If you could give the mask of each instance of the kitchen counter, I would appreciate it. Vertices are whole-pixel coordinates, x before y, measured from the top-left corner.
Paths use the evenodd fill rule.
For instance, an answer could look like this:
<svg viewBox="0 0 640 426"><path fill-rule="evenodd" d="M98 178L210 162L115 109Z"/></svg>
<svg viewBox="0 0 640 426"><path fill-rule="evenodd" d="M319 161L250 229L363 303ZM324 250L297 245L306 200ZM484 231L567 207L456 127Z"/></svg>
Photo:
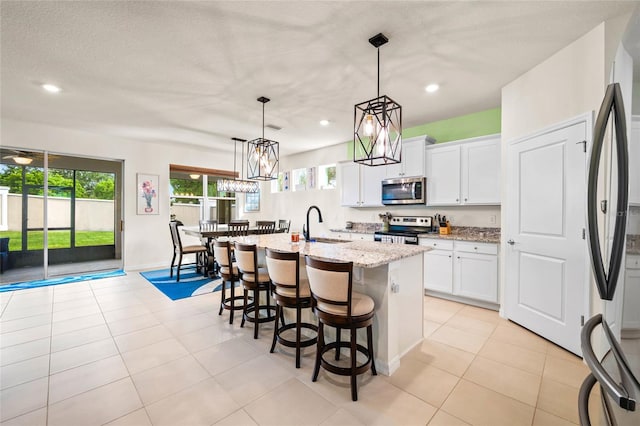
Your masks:
<svg viewBox="0 0 640 426"><path fill-rule="evenodd" d="M254 244L261 248L268 248L282 251L297 252L302 254L329 260L348 262L353 262L355 267L373 268L406 258L418 255L431 249L427 247L414 245L398 245L382 244L378 242L364 241L341 241L332 239L330 243L324 242L309 242L291 243L289 234L265 234L234 238L238 241Z"/></svg>
<svg viewBox="0 0 640 426"><path fill-rule="evenodd" d="M626 247L626 251L628 255L640 255L640 235L634 234L627 234Z"/></svg>
<svg viewBox="0 0 640 426"><path fill-rule="evenodd" d="M375 314L373 328L373 336L376 367L380 374L390 375L400 367L401 357L422 342L424 322L423 252L428 251L429 247L413 245L390 244L368 241L352 241L302 242L295 244L290 243L290 234L269 234L232 238L236 241L255 244L259 247L299 253L329 260L354 262L353 275L353 290L371 296L375 304ZM300 259L300 278L307 278L304 260ZM327 335L331 340L334 336L332 330L326 330ZM259 256L264 256L264 250L259 250Z"/></svg>
<svg viewBox="0 0 640 426"><path fill-rule="evenodd" d="M486 243L500 244L501 228L470 227L456 226L458 227L452 227L451 234L446 235L442 235L438 233L431 233L419 234L419 238L442 239L451 240L470 241Z"/></svg>

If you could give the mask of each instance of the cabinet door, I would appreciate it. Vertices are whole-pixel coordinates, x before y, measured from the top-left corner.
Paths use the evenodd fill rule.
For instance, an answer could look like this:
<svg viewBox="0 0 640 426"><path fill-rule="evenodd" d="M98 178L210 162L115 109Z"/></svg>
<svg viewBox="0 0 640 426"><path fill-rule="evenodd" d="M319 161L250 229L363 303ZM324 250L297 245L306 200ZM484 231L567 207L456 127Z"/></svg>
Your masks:
<svg viewBox="0 0 640 426"><path fill-rule="evenodd" d="M496 303L498 302L497 269L497 256L493 255L469 253L456 251L455 254L453 294Z"/></svg>
<svg viewBox="0 0 640 426"><path fill-rule="evenodd" d="M354 233L353 234L352 232L350 240L351 239L355 241L361 240L362 241L374 241L374 234Z"/></svg>
<svg viewBox="0 0 640 426"><path fill-rule="evenodd" d="M360 175L361 179L360 183L361 191L361 207L371 207L382 206L381 182L385 177L386 173L385 166L361 166L361 171Z"/></svg>
<svg viewBox="0 0 640 426"><path fill-rule="evenodd" d="M434 250L424 253L424 289L437 291L451 294L453 289L452 251L444 250Z"/></svg>
<svg viewBox="0 0 640 426"><path fill-rule="evenodd" d="M640 205L640 116L634 116L632 121L631 130L631 136L628 144L629 164L629 202L635 204Z"/></svg>
<svg viewBox="0 0 640 426"><path fill-rule="evenodd" d="M455 146L431 148L426 149L425 160L425 172L427 183L427 205L431 206L440 205L453 205L460 204L460 145Z"/></svg>
<svg viewBox="0 0 640 426"><path fill-rule="evenodd" d="M409 177L420 176L424 176L425 174L424 160L425 154L425 145L424 138L422 137L418 140L408 141L403 144L402 164L403 166L403 176Z"/></svg>
<svg viewBox="0 0 640 426"><path fill-rule="evenodd" d="M627 329L640 330L640 311L637 307L636 303L640 298L640 269L627 269L624 278L624 294L622 316L622 328Z"/></svg>
<svg viewBox="0 0 640 426"><path fill-rule="evenodd" d="M360 204L360 189L359 164L351 162L345 162L343 163L339 163L338 169L340 173L339 178L341 193L341 205L344 206L358 207Z"/></svg>
<svg viewBox="0 0 640 426"><path fill-rule="evenodd" d="M501 174L500 167L501 163L500 138L493 140L465 144L461 145L462 201L463 204L500 204L500 178Z"/></svg>

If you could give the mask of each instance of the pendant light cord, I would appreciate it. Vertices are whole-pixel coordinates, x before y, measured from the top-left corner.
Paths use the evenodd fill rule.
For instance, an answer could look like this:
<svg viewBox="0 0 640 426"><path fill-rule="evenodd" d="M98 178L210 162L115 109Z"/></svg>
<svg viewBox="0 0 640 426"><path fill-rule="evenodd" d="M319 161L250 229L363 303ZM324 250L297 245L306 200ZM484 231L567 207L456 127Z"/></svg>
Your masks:
<svg viewBox="0 0 640 426"><path fill-rule="evenodd" d="M380 51L378 46L377 51L377 95L378 99L380 97L379 92L380 94Z"/></svg>
<svg viewBox="0 0 640 426"><path fill-rule="evenodd" d="M263 102L262 121L262 138L264 143L264 119L265 115L264 113L265 107L265 103Z"/></svg>

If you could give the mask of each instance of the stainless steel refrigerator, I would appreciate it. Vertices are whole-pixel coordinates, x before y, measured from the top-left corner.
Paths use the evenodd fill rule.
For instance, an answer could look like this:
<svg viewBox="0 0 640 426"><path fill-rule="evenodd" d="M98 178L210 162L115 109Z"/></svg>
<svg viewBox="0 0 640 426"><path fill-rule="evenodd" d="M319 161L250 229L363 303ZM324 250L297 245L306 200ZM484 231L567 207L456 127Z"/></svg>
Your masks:
<svg viewBox="0 0 640 426"><path fill-rule="evenodd" d="M639 182L637 170L640 166L640 115L632 114L632 95L625 93L634 83L631 76L631 82L612 83L608 87L594 127L592 150L589 167L587 203L589 245L593 275L599 299L593 298L594 310L603 312L590 318L584 325L581 336L581 344L584 358L591 372L585 379L580 390L578 405L581 425L640 425L640 294L640 202L637 198ZM640 26L637 14L630 24ZM640 81L635 81L635 85L640 86Z"/></svg>

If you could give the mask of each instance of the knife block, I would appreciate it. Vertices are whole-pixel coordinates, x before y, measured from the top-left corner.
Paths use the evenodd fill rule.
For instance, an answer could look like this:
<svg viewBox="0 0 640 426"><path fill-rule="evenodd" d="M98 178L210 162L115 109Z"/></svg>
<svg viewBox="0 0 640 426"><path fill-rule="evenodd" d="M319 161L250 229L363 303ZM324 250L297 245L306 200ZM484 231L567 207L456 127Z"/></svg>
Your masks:
<svg viewBox="0 0 640 426"><path fill-rule="evenodd" d="M442 222L440 223L439 232L440 235L449 235L451 232L451 228L450 223L448 220L446 223Z"/></svg>

